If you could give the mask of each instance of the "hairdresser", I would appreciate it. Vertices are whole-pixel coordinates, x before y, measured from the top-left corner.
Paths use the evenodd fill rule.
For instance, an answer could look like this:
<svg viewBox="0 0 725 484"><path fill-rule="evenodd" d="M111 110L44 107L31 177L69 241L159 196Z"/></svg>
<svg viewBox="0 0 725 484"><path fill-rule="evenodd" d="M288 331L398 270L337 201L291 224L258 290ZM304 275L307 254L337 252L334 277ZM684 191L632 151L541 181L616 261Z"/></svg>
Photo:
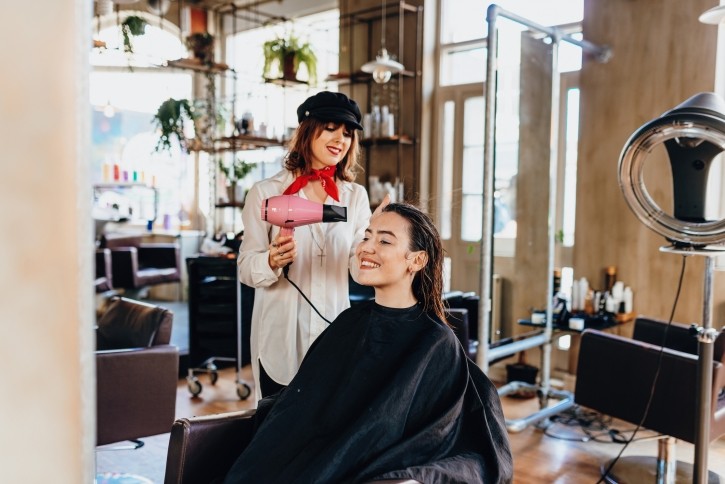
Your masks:
<svg viewBox="0 0 725 484"><path fill-rule="evenodd" d="M361 112L356 102L341 93L324 91L308 98L297 108L298 124L280 172L253 185L247 195L242 213L244 236L237 263L240 282L255 288L255 295L250 338L251 360L257 399L275 393L291 381L310 346L320 334L337 315L349 306L348 270L356 280L358 268L354 249L362 239L371 216L368 196L363 186L353 182L358 167ZM347 222L331 223L318 223L297 227L293 236L279 236L280 228L261 220L260 213L263 200L282 194L298 196L317 203L347 207ZM287 280L282 273L285 266L289 266ZM310 300L309 304L291 282ZM324 319L317 314L310 303L321 313Z"/></svg>

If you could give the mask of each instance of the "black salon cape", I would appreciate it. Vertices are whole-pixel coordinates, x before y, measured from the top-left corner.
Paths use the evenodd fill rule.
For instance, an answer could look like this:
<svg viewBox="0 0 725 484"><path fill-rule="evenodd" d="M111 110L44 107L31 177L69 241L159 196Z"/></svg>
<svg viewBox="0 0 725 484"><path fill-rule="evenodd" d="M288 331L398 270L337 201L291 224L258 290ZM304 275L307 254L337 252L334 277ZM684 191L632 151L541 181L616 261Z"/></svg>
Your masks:
<svg viewBox="0 0 725 484"><path fill-rule="evenodd" d="M494 386L476 365L468 359L452 330L437 319L424 313L418 305L407 309L391 309L369 302L347 309L326 329L312 346L290 385L278 394L260 402L256 417L263 419L251 442L235 463L226 478L225 483L354 483L386 478L409 478L425 483L494 483L511 481L513 464L500 401Z"/></svg>

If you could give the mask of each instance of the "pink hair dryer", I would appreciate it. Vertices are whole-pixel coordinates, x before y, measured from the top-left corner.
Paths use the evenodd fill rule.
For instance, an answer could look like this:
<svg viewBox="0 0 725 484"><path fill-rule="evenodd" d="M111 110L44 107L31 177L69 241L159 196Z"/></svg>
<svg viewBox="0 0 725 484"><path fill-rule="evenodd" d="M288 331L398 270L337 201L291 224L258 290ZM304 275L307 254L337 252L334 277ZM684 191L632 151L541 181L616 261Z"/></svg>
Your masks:
<svg viewBox="0 0 725 484"><path fill-rule="evenodd" d="M293 235L295 227L321 222L347 222L347 207L322 204L291 195L279 195L263 200L261 208L261 219L281 228L280 235Z"/></svg>

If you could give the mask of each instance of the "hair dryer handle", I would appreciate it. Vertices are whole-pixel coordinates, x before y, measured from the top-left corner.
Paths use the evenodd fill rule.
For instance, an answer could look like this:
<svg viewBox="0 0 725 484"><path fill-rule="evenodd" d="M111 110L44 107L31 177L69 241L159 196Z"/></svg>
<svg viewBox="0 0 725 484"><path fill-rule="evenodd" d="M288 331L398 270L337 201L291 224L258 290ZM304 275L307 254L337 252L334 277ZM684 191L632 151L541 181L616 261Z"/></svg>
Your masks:
<svg viewBox="0 0 725 484"><path fill-rule="evenodd" d="M294 227L281 227L280 230L279 235L282 236L293 236L294 234Z"/></svg>

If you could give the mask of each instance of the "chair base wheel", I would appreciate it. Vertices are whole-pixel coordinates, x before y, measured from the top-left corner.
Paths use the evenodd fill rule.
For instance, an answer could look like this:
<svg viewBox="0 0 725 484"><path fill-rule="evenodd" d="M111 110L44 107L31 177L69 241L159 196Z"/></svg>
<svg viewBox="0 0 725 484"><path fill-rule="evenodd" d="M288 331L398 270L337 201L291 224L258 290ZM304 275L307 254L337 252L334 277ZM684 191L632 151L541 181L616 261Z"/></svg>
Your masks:
<svg viewBox="0 0 725 484"><path fill-rule="evenodd" d="M680 461L675 461L675 481L669 480L663 477L658 481L657 470L658 458L651 456L630 456L626 457L621 457L610 472L604 477L603 481L611 484L626 483L650 483L661 482L665 484L670 483L693 482L693 465ZM725 479L721 476L711 471L708 471L707 484L725 484ZM603 475L608 468L611 462L611 460L601 465L601 474Z"/></svg>

